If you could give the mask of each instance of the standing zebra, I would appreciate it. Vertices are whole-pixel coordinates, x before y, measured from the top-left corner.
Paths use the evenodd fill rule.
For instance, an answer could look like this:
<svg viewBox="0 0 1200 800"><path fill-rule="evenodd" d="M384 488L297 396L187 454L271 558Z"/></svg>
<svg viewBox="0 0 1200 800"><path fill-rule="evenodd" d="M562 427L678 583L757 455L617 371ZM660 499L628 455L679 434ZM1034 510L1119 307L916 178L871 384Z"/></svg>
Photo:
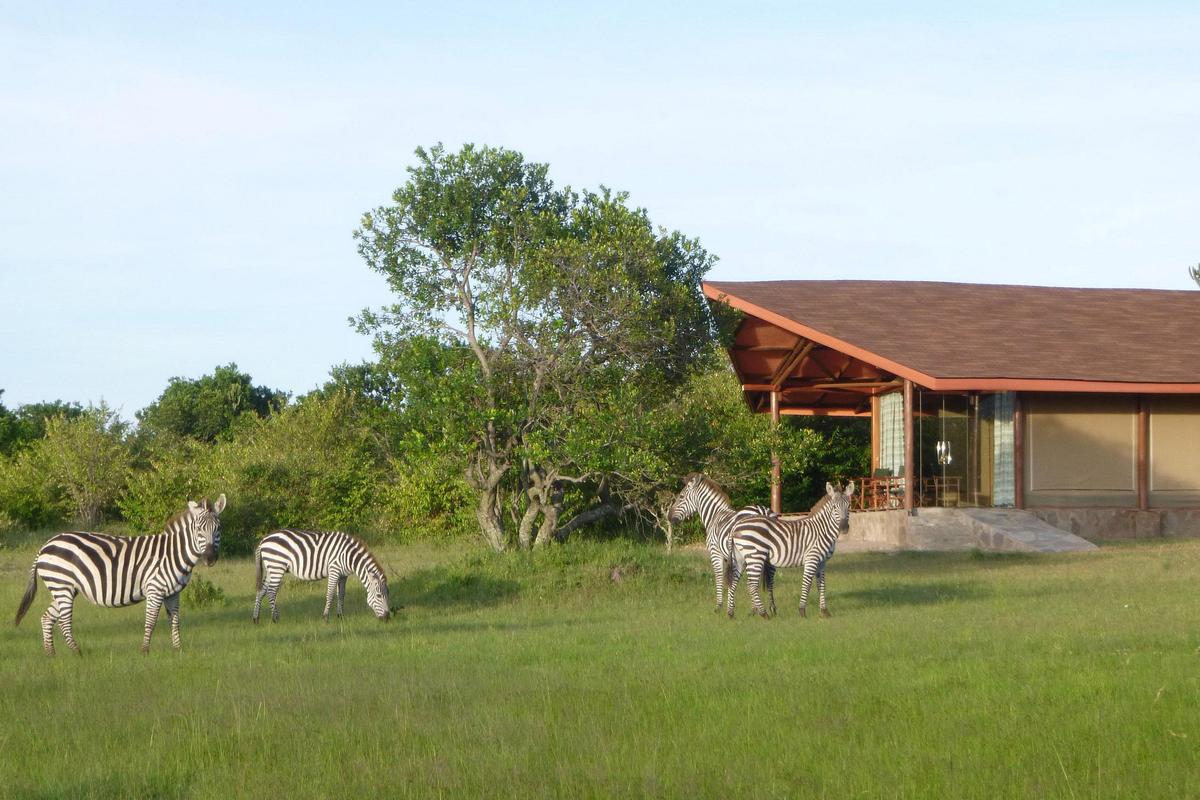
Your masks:
<svg viewBox="0 0 1200 800"><path fill-rule="evenodd" d="M387 620L390 615L388 586L383 568L361 540L345 533L283 529L271 532L261 540L256 551L256 597L252 620L257 623L264 594L269 598L272 622L278 621L279 616L276 604L276 596L284 574L290 571L301 580L328 579L323 617L327 622L335 593L337 598L337 616L342 617L347 576L353 572L366 588L368 605L380 620Z"/></svg>
<svg viewBox="0 0 1200 800"><path fill-rule="evenodd" d="M210 567L218 557L221 530L219 516L227 502L223 493L215 503L189 501L187 508L170 518L163 533L138 537L125 537L89 532L58 533L41 547L31 570L29 583L14 620L18 626L35 597L39 574L51 595L51 602L41 621L45 653L54 655L53 630L56 621L69 648L81 656L81 651L72 634L72 613L75 596L81 592L95 604L106 607L127 606L146 599L145 630L141 651L147 653L161 607L165 605L171 624L172 647L181 648L179 625L179 594L190 580L192 571L202 557Z"/></svg>
<svg viewBox="0 0 1200 800"><path fill-rule="evenodd" d="M685 477L684 487L671 506L668 517L671 522L680 522L695 514L699 516L705 528L706 542L716 586L716 613L722 609L724 588L735 566L732 560L731 534L735 521L745 517L759 516L774 517L774 513L767 507L755 505L735 511L727 495L714 481L701 473L692 473ZM768 588L772 586L773 570L767 572Z"/></svg>
<svg viewBox="0 0 1200 800"><path fill-rule="evenodd" d="M825 502L819 503L809 517L793 521L767 517L752 517L739 519L732 532L734 553L739 569L734 572L732 584L727 594L729 617L734 614L734 596L740 571L746 575L755 613L765 618L767 614L759 593L759 581L764 572L781 567L802 566L804 570L799 610L802 617L806 615L807 600L813 578L818 580L820 615L828 617L825 588L825 563L833 554L839 534L849 528L850 499L854 492L854 483L849 483L843 493L827 482Z"/></svg>

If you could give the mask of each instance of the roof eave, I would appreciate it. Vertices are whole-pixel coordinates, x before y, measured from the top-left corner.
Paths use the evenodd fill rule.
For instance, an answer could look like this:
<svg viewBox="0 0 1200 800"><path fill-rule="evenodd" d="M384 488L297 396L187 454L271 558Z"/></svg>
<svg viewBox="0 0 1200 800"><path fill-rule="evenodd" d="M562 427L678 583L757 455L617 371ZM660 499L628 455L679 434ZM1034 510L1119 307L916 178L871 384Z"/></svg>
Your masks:
<svg viewBox="0 0 1200 800"><path fill-rule="evenodd" d="M967 377L941 378L932 376L776 313L703 282L702 289L705 296L714 301L723 302L736 309L775 325L794 334L804 337L912 381L931 391L1010 391L1167 394L1200 394L1200 382L1190 383L1133 382L1055 379L999 378L994 377L982 378Z"/></svg>

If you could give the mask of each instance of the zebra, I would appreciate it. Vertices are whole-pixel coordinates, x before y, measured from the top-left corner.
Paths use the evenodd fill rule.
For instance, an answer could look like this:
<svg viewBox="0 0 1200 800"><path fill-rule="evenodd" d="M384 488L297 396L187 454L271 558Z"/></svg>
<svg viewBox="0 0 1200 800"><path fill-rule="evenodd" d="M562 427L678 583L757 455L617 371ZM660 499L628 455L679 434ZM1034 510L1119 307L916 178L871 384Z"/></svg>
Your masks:
<svg viewBox="0 0 1200 800"><path fill-rule="evenodd" d="M706 546L708 551L716 585L716 605L714 611L719 613L723 605L724 588L734 567L730 534L736 520L750 516L775 517L774 511L758 504L734 510L727 494L713 481L702 473L693 473L685 476L683 488L670 507L668 518L673 523L682 521L694 515L699 516L706 530ZM770 569L767 573L768 588L772 586L774 570Z"/></svg>
<svg viewBox="0 0 1200 800"><path fill-rule="evenodd" d="M105 607L127 606L146 599L145 630L140 652L147 653L160 610L164 605L170 619L172 648L181 649L179 611L180 593L191 578L193 568L202 558L210 567L218 557L221 529L219 516L227 504L224 493L212 504L206 497L199 502L189 501L186 508L169 519L162 534L128 537L89 532L64 532L53 537L41 547L31 569L29 582L14 621L18 626L34 599L39 575L51 594L51 602L41 621L45 654L54 655L53 630L56 622L68 647L79 656L83 654L72 633L72 614L75 597L80 592L95 604Z"/></svg>
<svg viewBox="0 0 1200 800"><path fill-rule="evenodd" d="M830 616L826 602L825 583L825 564L833 554L839 534L849 529L850 501L855 488L852 482L841 492L830 483L826 483L826 495L809 517L793 521L762 516L741 518L733 528L732 537L735 559L739 568L733 572L733 582L727 594L729 617L734 615L734 596L740 572L745 574L754 606L753 614L768 617L759 593L759 581L763 573L781 567L802 566L804 570L799 611L802 617L806 616L808 596L814 576L818 582L820 614L825 617Z"/></svg>
<svg viewBox="0 0 1200 800"><path fill-rule="evenodd" d="M342 616L347 577L353 572L366 588L368 606L382 622L390 619L389 592L383 567L360 539L347 533L285 529L280 529L270 533L261 540L256 551L256 596L252 620L257 624L264 595L269 598L272 622L277 622L279 618L276 602L277 593L285 573L290 571L301 580L328 579L323 619L328 622L330 609L336 593L338 618Z"/></svg>

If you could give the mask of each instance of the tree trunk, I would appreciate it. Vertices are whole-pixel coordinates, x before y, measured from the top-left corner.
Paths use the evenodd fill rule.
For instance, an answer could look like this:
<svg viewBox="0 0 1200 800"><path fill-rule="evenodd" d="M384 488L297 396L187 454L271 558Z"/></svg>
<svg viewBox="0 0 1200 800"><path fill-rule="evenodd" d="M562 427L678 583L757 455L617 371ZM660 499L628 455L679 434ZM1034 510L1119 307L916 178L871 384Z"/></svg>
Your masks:
<svg viewBox="0 0 1200 800"><path fill-rule="evenodd" d="M482 535L495 552L503 552L507 546L507 538L504 531L500 486L510 466L494 448L494 431L489 424L488 436L472 456L465 477L467 482L478 494L476 514Z"/></svg>
<svg viewBox="0 0 1200 800"><path fill-rule="evenodd" d="M480 490L476 513L481 532L488 544L497 552L504 552L507 544L504 532L500 510L500 503L498 486L488 489Z"/></svg>

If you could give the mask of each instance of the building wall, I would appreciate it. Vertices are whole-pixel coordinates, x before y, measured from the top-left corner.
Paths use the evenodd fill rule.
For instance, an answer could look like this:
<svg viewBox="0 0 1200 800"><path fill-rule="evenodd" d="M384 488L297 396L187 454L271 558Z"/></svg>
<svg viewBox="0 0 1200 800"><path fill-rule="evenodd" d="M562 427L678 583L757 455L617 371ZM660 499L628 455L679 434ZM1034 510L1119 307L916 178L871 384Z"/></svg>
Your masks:
<svg viewBox="0 0 1200 800"><path fill-rule="evenodd" d="M1025 413L1025 504L1031 508L1137 508L1138 398L1133 395L1045 394L1023 394ZM1200 396L1148 396L1145 401L1149 414L1148 471L1150 508L1200 507Z"/></svg>
<svg viewBox="0 0 1200 800"><path fill-rule="evenodd" d="M1149 474L1150 502L1151 507L1200 507L1200 396L1159 396L1149 399L1150 419L1150 470Z"/></svg>

